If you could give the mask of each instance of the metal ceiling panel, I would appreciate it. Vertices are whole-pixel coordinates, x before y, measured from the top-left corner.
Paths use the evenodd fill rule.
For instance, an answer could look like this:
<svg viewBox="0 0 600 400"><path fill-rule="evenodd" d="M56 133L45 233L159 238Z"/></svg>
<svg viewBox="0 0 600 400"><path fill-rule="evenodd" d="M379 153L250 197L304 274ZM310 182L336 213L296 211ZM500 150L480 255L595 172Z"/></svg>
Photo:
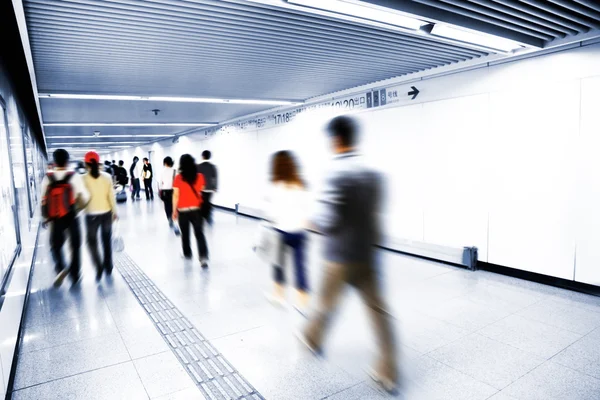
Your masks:
<svg viewBox="0 0 600 400"><path fill-rule="evenodd" d="M445 22L534 45L540 40L537 46L544 47L555 40L586 33L595 29L600 29L600 2L589 0L392 0L365 0L366 2L414 14L440 22Z"/></svg>
<svg viewBox="0 0 600 400"><path fill-rule="evenodd" d="M69 93L262 99L299 101L359 85L487 56L489 52L471 45L455 43L420 32L362 23L284 7L264 4L242 0L24 0L24 4L39 91L46 93ZM589 31L600 27L600 9L595 1L581 0L520 1L512 0L417 0L411 1L365 0L371 2L421 16L424 21L453 23L540 47L549 42ZM263 105L168 103L162 102L41 99L43 122L220 122L269 108ZM91 134L93 127L48 127L49 136L82 135ZM131 137L158 132L154 127L120 129L111 126L106 132L120 132ZM180 133L187 128L160 130ZM162 110L158 117L151 114L152 109Z"/></svg>
<svg viewBox="0 0 600 400"><path fill-rule="evenodd" d="M381 29L250 2L162 0L151 1L123 0L102 1L94 0L26 0L25 5L29 30L41 92L141 93L246 98L303 99L357 85L483 56L488 53L434 40L423 35L411 35L387 29Z"/></svg>
<svg viewBox="0 0 600 400"><path fill-rule="evenodd" d="M61 123L65 122L82 123L88 122L121 123L130 123L134 122L143 123L213 123L260 111L266 107L262 105L193 103L185 103L150 101L122 101L88 100L54 99L40 98L44 123ZM158 114L154 116L153 109L161 110Z"/></svg>

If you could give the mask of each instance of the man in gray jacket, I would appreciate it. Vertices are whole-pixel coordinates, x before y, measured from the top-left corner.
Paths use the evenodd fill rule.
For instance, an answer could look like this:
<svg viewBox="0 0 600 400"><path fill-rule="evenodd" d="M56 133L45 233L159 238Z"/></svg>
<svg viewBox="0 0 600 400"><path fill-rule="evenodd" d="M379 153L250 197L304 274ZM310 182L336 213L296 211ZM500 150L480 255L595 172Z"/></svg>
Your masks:
<svg viewBox="0 0 600 400"><path fill-rule="evenodd" d="M350 285L357 289L367 306L375 328L379 351L377 364L369 371L372 378L388 392L395 392L397 376L396 351L390 315L381 294L375 263L375 244L379 242L380 231L379 216L383 182L381 175L365 166L356 150L358 129L355 120L345 116L333 118L327 127L332 141L335 157L326 183L326 187L319 201L321 210L313 222L314 228L324 234L324 257L326 261L326 269L322 286L319 296L317 312L300 338L314 353L320 353L326 326L345 286Z"/></svg>
<svg viewBox="0 0 600 400"><path fill-rule="evenodd" d="M202 193L203 202L201 208L202 216L211 226L213 222L212 215L212 209L213 207L211 202L213 194L217 191L218 182L217 175L217 167L212 163L210 161L212 155L209 150L204 150L202 154L203 161L197 165L197 171L203 175L205 180L205 187Z"/></svg>

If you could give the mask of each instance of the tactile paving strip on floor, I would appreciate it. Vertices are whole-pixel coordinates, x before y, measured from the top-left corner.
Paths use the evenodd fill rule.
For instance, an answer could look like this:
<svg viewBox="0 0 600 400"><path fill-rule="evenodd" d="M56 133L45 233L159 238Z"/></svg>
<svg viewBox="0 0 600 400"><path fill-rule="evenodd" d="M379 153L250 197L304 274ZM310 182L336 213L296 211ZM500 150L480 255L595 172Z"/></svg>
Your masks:
<svg viewBox="0 0 600 400"><path fill-rule="evenodd" d="M239 399L265 400L224 358L181 313L126 253L117 253L115 260L115 265L141 305L145 310L158 330L180 362L196 383L201 392L207 400Z"/></svg>

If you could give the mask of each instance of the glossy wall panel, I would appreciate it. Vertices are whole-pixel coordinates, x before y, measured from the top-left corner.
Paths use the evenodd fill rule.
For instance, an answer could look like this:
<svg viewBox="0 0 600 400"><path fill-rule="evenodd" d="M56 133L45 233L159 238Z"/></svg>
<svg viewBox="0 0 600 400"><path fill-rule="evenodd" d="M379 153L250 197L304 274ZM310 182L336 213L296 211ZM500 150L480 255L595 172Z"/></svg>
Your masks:
<svg viewBox="0 0 600 400"><path fill-rule="evenodd" d="M26 155L23 146L29 138L24 140L23 135L28 134L29 128L27 119L23 115L4 65L0 64L0 93L6 117L6 135L0 138L6 146L6 151L0 153L0 174L2 174L2 192L13 201L10 216L1 222L3 230L1 243L3 249L9 242L13 246L20 243L20 253L11 266L8 283L0 299L0 366L1 378L0 397L4 397L9 381L23 307L36 241L39 223L38 205L30 200L29 187L39 187L45 164L35 142L31 142L30 147L32 160L38 159L33 165L33 181L28 182L26 167ZM31 193L39 199L39 193ZM30 207L34 212L32 217Z"/></svg>

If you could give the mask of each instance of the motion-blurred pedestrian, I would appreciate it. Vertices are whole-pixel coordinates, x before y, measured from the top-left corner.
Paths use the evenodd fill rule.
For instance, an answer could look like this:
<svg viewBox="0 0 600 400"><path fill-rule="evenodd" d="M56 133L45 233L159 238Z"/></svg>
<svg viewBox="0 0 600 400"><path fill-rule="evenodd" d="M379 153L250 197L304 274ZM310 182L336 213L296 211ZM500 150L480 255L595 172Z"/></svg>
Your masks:
<svg viewBox="0 0 600 400"><path fill-rule="evenodd" d="M163 164L164 168L158 181L159 195L164 204L165 211L169 224L170 228L174 229L175 234L179 236L180 232L179 229L173 220L173 182L177 171L173 168L174 164L172 157L164 157Z"/></svg>
<svg viewBox="0 0 600 400"><path fill-rule="evenodd" d="M205 236L203 230L203 218L201 213L202 199L201 193L205 185L203 175L198 173L194 158L190 154L185 154L181 156L179 163L179 174L175 177L173 185L173 220L178 220L181 233L182 246L184 259L192 259L192 251L190 245L190 225L192 226L195 234L200 260L202 268L208 268L208 250Z"/></svg>
<svg viewBox="0 0 600 400"><path fill-rule="evenodd" d="M131 196L132 200L140 200L140 192L141 188L140 183L141 169L138 164L139 159L136 155L133 159L133 162L129 170L132 188L132 194Z"/></svg>
<svg viewBox="0 0 600 400"><path fill-rule="evenodd" d="M308 195L303 181L300 176L298 164L292 153L288 151L279 151L272 157L271 168L271 181L273 186L267 199L267 204L264 211L265 219L271 222L272 226L281 236L278 260L277 264L273 266L274 292L271 299L280 304L285 301L285 250L287 245L293 250L295 273L295 280L297 292L296 308L303 313L309 302L309 288L305 265L306 232L304 231L308 208Z"/></svg>
<svg viewBox="0 0 600 400"><path fill-rule="evenodd" d="M357 289L367 306L374 325L378 347L378 361L370 371L370 376L388 392L395 392L397 377L396 350L390 315L381 293L375 263L375 246L380 236L380 227L378 219L382 190L382 178L379 173L365 166L357 150L357 139L358 131L356 122L351 117L341 116L333 119L327 126L335 156L323 195L319 200L323 208L313 222L316 229L325 234L324 255L326 262L324 279L319 296L317 313L310 321L300 338L313 352L320 352L326 327L346 285L350 285Z"/></svg>
<svg viewBox="0 0 600 400"><path fill-rule="evenodd" d="M112 248L112 222L117 219L117 209L115 196L112 179L108 173L100 171L99 156L96 152L91 151L85 154L85 162L89 172L84 177L84 182L86 187L90 194L90 200L86 209L87 243L96 271L96 280L101 280L103 273L110 275L113 269ZM103 248L103 257L100 256L98 245L98 231L100 230Z"/></svg>
<svg viewBox="0 0 600 400"><path fill-rule="evenodd" d="M142 174L145 190L146 200L154 200L154 194L152 185L153 183L153 171L152 166L148 158L143 158Z"/></svg>
<svg viewBox="0 0 600 400"><path fill-rule="evenodd" d="M63 149L58 149L53 154L54 168L50 170L43 179L41 188L42 194L42 214L44 226L50 225L50 245L55 264L55 270L57 274L54 285L59 287L68 273L75 284L80 279L80 257L81 235L77 213L78 204L84 206L90 199L80 174L68 169L69 153ZM66 238L66 233L68 233L70 240L71 258L70 267L66 268L62 251Z"/></svg>
<svg viewBox="0 0 600 400"><path fill-rule="evenodd" d="M213 206L211 202L213 195L217 191L218 183L217 168L210 160L213 154L208 150L202 151L202 157L203 161L197 167L198 172L203 175L205 182L205 187L202 192L203 202L201 211L203 217L209 225L213 225Z"/></svg>

